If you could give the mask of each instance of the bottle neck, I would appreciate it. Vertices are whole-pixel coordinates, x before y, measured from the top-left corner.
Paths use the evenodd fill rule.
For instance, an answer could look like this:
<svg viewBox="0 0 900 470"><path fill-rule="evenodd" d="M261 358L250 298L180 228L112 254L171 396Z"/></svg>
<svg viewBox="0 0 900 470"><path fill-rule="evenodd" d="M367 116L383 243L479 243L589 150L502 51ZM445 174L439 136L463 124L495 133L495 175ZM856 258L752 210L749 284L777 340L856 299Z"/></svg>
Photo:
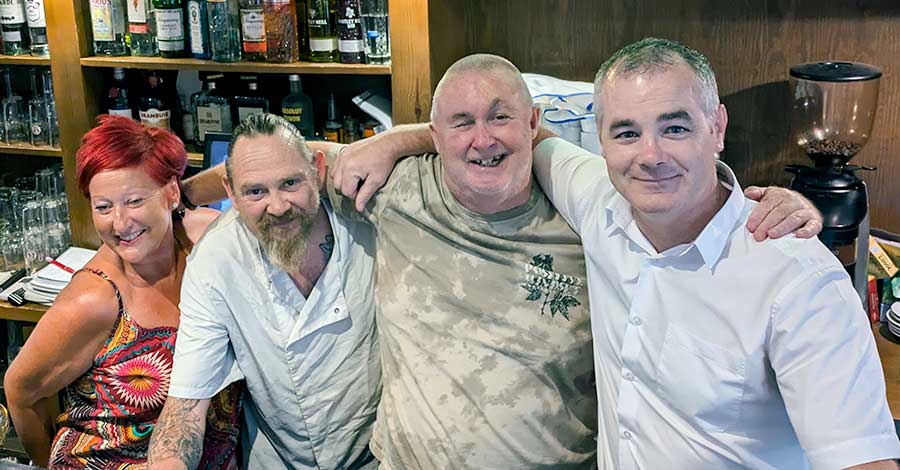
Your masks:
<svg viewBox="0 0 900 470"><path fill-rule="evenodd" d="M302 87L300 82L298 81L291 81L290 84L290 92L293 94L298 94L302 93Z"/></svg>

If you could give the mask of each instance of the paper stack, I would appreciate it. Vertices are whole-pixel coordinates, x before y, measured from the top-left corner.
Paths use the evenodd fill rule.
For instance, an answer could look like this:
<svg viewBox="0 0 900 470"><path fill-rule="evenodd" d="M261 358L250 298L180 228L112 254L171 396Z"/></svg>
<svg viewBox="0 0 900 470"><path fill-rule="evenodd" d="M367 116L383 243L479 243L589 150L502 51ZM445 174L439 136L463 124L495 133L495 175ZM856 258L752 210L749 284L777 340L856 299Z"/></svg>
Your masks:
<svg viewBox="0 0 900 470"><path fill-rule="evenodd" d="M59 292L68 285L74 274L52 263L39 270L25 287L25 297L27 301L48 305L52 304ZM63 254L56 258L59 263L76 271L84 267L87 262L96 254L95 250L74 247L70 247Z"/></svg>

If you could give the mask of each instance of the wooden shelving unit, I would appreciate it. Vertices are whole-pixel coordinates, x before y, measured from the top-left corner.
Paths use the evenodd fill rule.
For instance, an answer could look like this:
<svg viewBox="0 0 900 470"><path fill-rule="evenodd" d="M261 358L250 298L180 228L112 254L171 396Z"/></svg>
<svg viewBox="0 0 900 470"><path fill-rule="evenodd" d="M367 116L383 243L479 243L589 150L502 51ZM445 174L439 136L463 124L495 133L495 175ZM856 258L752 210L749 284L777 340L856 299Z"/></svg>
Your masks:
<svg viewBox="0 0 900 470"><path fill-rule="evenodd" d="M62 157L63 153L61 149L56 147L42 146L34 146L23 144L19 145L13 144L0 144L0 154L37 156Z"/></svg>
<svg viewBox="0 0 900 470"><path fill-rule="evenodd" d="M111 68L115 67L163 70L192 70L222 72L251 73L275 73L361 75L391 75L391 65L351 64L301 62L285 63L243 62L225 63L187 58L135 57L130 56L116 57L103 57L93 56L80 59L81 65L87 67Z"/></svg>
<svg viewBox="0 0 900 470"><path fill-rule="evenodd" d="M51 66L51 59L48 57L36 57L28 55L12 56L0 55L0 65L9 65L32 66Z"/></svg>

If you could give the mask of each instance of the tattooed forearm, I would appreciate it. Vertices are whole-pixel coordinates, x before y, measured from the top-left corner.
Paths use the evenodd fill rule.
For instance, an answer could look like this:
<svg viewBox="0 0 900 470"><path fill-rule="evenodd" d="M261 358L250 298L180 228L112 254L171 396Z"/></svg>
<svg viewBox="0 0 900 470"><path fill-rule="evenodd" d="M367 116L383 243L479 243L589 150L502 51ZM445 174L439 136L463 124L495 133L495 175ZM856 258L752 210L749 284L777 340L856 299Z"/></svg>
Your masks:
<svg viewBox="0 0 900 470"><path fill-rule="evenodd" d="M209 400L194 400L169 397L165 404L152 434L148 455L148 464L150 468L178 469L182 468L193 470L198 466L202 451L206 412L209 406Z"/></svg>

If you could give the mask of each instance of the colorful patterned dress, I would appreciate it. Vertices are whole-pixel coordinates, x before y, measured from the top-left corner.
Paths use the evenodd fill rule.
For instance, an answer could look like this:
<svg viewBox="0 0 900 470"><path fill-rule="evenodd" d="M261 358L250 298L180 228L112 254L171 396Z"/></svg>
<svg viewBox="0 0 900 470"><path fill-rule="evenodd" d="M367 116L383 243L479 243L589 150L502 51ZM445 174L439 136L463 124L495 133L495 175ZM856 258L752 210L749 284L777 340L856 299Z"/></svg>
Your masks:
<svg viewBox="0 0 900 470"><path fill-rule="evenodd" d="M176 327L143 328L134 321L124 307L118 287L100 270L86 269L108 281L114 289L119 303L119 313L113 330L94 360L93 366L66 389L69 408L56 419L59 429L52 446L49 469L121 470L146 461L150 436L166 399L173 362ZM243 381L231 385L213 398L208 415L200 469L219 469L236 468L236 451L239 427L240 403Z"/></svg>

